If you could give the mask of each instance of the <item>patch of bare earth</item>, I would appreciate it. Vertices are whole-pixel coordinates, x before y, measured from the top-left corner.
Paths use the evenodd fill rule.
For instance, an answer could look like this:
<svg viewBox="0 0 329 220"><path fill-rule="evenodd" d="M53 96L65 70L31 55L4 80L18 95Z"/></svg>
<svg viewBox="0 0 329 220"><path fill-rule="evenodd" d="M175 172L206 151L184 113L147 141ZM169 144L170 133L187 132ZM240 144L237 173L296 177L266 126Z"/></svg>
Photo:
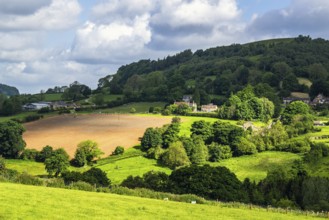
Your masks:
<svg viewBox="0 0 329 220"><path fill-rule="evenodd" d="M96 141L103 152L105 157L112 153L116 146L123 146L126 148L139 144L139 139L148 127L161 127L162 125L170 123L171 119L170 118L146 116L99 114L94 114L92 115L79 115L75 117L72 115L67 115L57 116L25 124L26 132L22 135L27 145L27 148L41 150L44 146L49 145L55 148L63 147L71 157L73 157L77 146L81 141L88 140Z"/></svg>

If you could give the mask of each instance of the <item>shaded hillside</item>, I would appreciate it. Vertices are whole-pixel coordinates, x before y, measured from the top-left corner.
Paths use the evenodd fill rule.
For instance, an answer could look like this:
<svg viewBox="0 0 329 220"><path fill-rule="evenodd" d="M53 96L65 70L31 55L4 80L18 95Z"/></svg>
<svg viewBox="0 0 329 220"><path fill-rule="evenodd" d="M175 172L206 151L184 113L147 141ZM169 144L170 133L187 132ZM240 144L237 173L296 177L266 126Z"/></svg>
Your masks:
<svg viewBox="0 0 329 220"><path fill-rule="evenodd" d="M202 104L212 101L220 105L232 92L237 92L248 84L255 86L256 94L267 97L275 103L282 97L288 96L293 92L310 93L312 98L320 92L329 96L329 41L322 39L314 39L304 36L300 36L296 38L268 40L241 45L236 44L195 51L186 50L173 56L158 60L142 60L120 67L113 77L108 76L99 80L100 89L108 88L112 94L124 94L126 98L137 100L158 100L171 101L181 99L183 94L193 94L196 102ZM304 83L300 83L300 78L307 79L312 83L310 87Z"/></svg>
<svg viewBox="0 0 329 220"><path fill-rule="evenodd" d="M17 88L3 84L0 84L0 94L3 94L9 96L19 95L19 92Z"/></svg>

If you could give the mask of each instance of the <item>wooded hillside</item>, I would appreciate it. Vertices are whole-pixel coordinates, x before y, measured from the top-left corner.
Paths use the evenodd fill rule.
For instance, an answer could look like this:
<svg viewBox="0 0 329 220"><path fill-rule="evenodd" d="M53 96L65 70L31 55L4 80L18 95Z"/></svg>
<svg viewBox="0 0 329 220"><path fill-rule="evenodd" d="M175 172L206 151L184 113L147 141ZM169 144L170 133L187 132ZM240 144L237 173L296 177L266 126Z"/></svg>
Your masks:
<svg viewBox="0 0 329 220"><path fill-rule="evenodd" d="M254 85L257 95L266 97L275 103L282 100L280 98L289 96L293 92L309 93L311 98L321 93L329 97L329 41L322 39L312 39L307 36L300 36L296 38L268 40L241 45L236 44L195 51L187 50L172 56L157 60L142 60L120 67L114 76L107 76L99 80L99 89L108 90L113 94L124 94L126 98L137 100L162 100L167 101L180 100L184 94L193 94L195 100L205 105L211 101L217 104L223 103L231 93L239 91L248 84Z"/></svg>

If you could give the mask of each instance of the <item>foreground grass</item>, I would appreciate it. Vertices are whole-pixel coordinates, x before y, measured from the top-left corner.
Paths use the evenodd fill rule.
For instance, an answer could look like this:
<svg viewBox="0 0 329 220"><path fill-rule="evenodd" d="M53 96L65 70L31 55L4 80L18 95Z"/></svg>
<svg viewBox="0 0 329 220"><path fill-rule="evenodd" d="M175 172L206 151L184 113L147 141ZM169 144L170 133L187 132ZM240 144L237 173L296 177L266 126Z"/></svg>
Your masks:
<svg viewBox="0 0 329 220"><path fill-rule="evenodd" d="M283 166L284 167L291 167L294 160L301 159L299 155L287 152L275 152L267 151L269 152L264 152L253 155L249 155L245 156L232 158L228 159L215 163L210 163L211 166L224 166L231 170L237 176L239 180L243 181L246 177L254 181L258 182L266 177L268 171L277 167Z"/></svg>
<svg viewBox="0 0 329 220"><path fill-rule="evenodd" d="M266 209L257 209L249 210L245 207L239 208L234 208L224 207L219 202L218 206L181 203L169 201L165 201L109 194L62 189L22 185L7 183L0 183L0 202L1 206L0 213L0 219L98 219L179 219L253 219L257 220L270 219L283 219L287 220L300 219L315 219L309 216L297 215L293 213L285 214L281 213L267 212Z"/></svg>

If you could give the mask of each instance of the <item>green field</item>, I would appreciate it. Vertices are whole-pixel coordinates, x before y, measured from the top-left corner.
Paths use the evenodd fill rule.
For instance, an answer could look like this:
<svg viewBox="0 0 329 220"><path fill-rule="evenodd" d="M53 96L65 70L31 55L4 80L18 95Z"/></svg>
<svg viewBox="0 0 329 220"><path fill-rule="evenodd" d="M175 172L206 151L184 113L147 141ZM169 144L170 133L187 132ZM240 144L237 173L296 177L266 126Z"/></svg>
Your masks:
<svg viewBox="0 0 329 220"><path fill-rule="evenodd" d="M311 216L299 215L292 213L284 214L257 208L249 210L247 206L242 206L238 208L228 207L224 204L212 205L191 204L134 197L110 194L79 191L56 188L52 188L14 184L10 183L0 183L0 202L1 206L0 211L0 219L144 219L213 219L223 219L227 220L234 219L252 219L256 220L273 219L281 219L290 220L297 219L301 220L306 219L315 219Z"/></svg>
<svg viewBox="0 0 329 220"><path fill-rule="evenodd" d="M228 159L215 163L208 163L212 166L224 166L231 170L237 176L239 180L243 181L247 177L254 181L258 182L266 177L268 171L276 167L282 166L285 167L290 167L294 160L301 159L301 156L292 153L284 152L275 152L267 151L269 152L264 152L253 155L249 155Z"/></svg>
<svg viewBox="0 0 329 220"><path fill-rule="evenodd" d="M142 151L131 148L122 156L112 156L108 158L99 161L95 167L99 168L106 172L108 177L112 182L114 184L119 184L130 175L137 176L141 176L145 173L149 171L160 171L169 174L172 172L169 168L160 166L158 165L156 160L152 159L148 159L142 156Z"/></svg>
<svg viewBox="0 0 329 220"><path fill-rule="evenodd" d="M300 77L297 77L298 81L299 84L304 85L305 85L310 88L312 84L312 83L309 79Z"/></svg>
<svg viewBox="0 0 329 220"><path fill-rule="evenodd" d="M131 103L116 107L110 108L109 109L101 110L102 113L130 113L131 108L135 108L137 114L138 113L146 113L148 112L150 107L158 107L165 108L163 107L167 104L164 102L140 102L136 103Z"/></svg>
<svg viewBox="0 0 329 220"><path fill-rule="evenodd" d="M7 121L11 119L22 119L26 117L27 116L31 115L35 115L37 113L33 112L25 112L12 116L0 116L0 122Z"/></svg>
<svg viewBox="0 0 329 220"><path fill-rule="evenodd" d="M35 176L43 175L47 175L44 164L42 163L37 162L28 160L14 159L6 159L6 168L15 170L21 173L25 172Z"/></svg>
<svg viewBox="0 0 329 220"><path fill-rule="evenodd" d="M43 94L44 98L43 97L43 101L51 102L52 101L58 101L63 100L62 97L63 93L56 93L54 94Z"/></svg>

